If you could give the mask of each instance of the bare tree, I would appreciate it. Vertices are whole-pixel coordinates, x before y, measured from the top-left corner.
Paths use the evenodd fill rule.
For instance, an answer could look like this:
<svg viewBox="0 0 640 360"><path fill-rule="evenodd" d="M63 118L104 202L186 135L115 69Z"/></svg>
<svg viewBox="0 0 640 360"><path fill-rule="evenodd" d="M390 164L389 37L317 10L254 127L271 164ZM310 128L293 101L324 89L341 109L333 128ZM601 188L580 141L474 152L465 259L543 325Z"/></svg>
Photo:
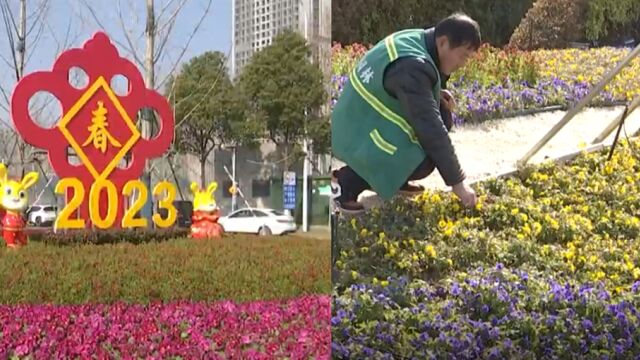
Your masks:
<svg viewBox="0 0 640 360"><path fill-rule="evenodd" d="M6 50L0 51L0 60L9 68L12 75L10 79L0 79L0 127L6 128L9 133L3 133L3 140L12 140L10 146L4 145L2 157L12 163L17 149L20 161L21 171L24 172L24 164L29 160L27 154L31 149L17 134L8 118L10 111L10 95L13 88L22 78L34 54L45 55L38 51L40 43L46 33L55 43L55 54L50 54L54 57L76 39L71 36L72 21L70 19L63 39L51 25L48 18L51 2L47 0L40 0L33 8L27 8L27 0L18 0L17 8L12 8L8 0L0 1L0 12L2 16L2 28L6 34L0 36L6 40ZM29 105L30 112L36 121L42 126L52 126L59 118L55 116L58 105L53 103L53 96L45 97L39 94L32 98Z"/></svg>
<svg viewBox="0 0 640 360"><path fill-rule="evenodd" d="M203 7L198 18L187 27L181 22L180 29L190 28L187 39L173 48L171 46L175 28L180 14L190 0L163 0L158 8L156 4L160 1L153 0L135 1L124 1L128 8L124 10L122 0L114 1L117 22L124 36L124 41L113 40L140 68L145 69L145 82L148 88L161 89L177 68L210 11L214 0L202 0ZM88 11L92 21L104 29L104 14L99 14L90 0L81 0L84 9ZM145 14L145 22L141 21L139 14ZM144 4L144 9L136 8L136 4ZM169 66L161 72L163 66ZM139 26L144 23L144 28Z"/></svg>
<svg viewBox="0 0 640 360"><path fill-rule="evenodd" d="M145 11L138 11L134 6L144 2L127 1L128 11L124 14L121 0L116 3L117 20L124 35L124 42L113 40L117 45L128 54L139 67L145 69L145 83L148 88L161 89L174 73L210 11L213 0L203 0L204 6L198 19L190 25L192 27L188 37L176 51L171 51L169 46L179 15L189 0L164 0L157 11L155 0L144 0ZM152 136L152 129L155 118L152 111L146 109L139 118L143 138L148 138ZM100 27L105 28L100 17L89 0L81 0L84 8L89 11L91 17ZM146 163L143 180L149 188L151 184L151 163ZM144 30L140 29L134 30L136 26L142 23L138 17L142 12L146 15ZM148 203L143 209L143 216L150 218L152 211ZM164 73L162 78L159 77L160 71L159 67L164 64L169 64L169 68ZM144 54L139 43L143 37L145 42ZM186 26L181 24L180 28L185 30Z"/></svg>

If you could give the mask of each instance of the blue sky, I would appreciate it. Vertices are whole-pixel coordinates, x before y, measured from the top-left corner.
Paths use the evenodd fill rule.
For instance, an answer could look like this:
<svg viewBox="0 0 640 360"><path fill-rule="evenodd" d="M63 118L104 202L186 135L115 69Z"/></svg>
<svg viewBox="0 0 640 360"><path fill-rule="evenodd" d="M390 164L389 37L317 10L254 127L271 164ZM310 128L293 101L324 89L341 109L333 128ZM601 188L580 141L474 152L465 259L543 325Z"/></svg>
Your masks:
<svg viewBox="0 0 640 360"><path fill-rule="evenodd" d="M41 34L36 44L35 39L39 28L37 25L27 38L27 58L26 73L50 69L58 52L59 44L67 39L68 48L81 46L95 31L103 30L115 41L126 43L117 9L122 10L124 22L134 41L136 52L143 56L145 51L144 32L146 15L145 10L146 0L27 0L28 29L34 24L42 24L35 21L35 15L43 1L48 3ZM163 7L168 4L167 10L160 20L160 26L169 18L180 3L186 4L176 18L176 22L166 47L165 56L157 65L158 81L162 80L171 70L194 28L204 13L209 0L155 0L156 14L160 14ZM183 63L192 57L207 51L220 51L226 54L230 53L232 25L232 0L213 0L210 8L201 25L199 30L193 38L180 62ZM0 59L0 85L9 94L15 84L15 77L10 68ZM0 22L0 55L6 59L11 60L11 48L7 39L7 31L3 22ZM3 109L8 103L0 96L0 118L6 120L7 113ZM18 1L10 1L11 10L18 21ZM104 27L98 25L85 3L90 5ZM120 49L120 53L133 60L124 49Z"/></svg>
<svg viewBox="0 0 640 360"><path fill-rule="evenodd" d="M72 45L79 46L96 31L101 29L83 4L83 0L49 0L50 4L47 15L54 32L41 38L34 62L45 63L52 60L51 56L55 53L56 45L53 35L63 39L67 29L71 25L72 32L79 37ZM199 31L194 37L185 56L186 59L208 50L216 50L228 53L231 42L231 8L232 0L213 0L211 7L201 26ZM106 32L116 40L124 42L125 38L118 18L118 12L116 4L120 3L123 12L133 10L133 15L124 20L134 36L140 37L140 51L144 51L144 43L142 38L145 24L145 17L144 0L88 0L96 13L103 18L101 22ZM187 0L182 12L178 15L171 39L169 49L177 52L186 42L190 33L200 18L209 0ZM170 11L175 9L177 4L184 0L156 0L156 13L159 13L163 5L170 3L170 7L163 18L168 18ZM30 0L28 5L31 9L35 9L41 0ZM6 50L0 49L4 54ZM0 33L5 33L4 28Z"/></svg>

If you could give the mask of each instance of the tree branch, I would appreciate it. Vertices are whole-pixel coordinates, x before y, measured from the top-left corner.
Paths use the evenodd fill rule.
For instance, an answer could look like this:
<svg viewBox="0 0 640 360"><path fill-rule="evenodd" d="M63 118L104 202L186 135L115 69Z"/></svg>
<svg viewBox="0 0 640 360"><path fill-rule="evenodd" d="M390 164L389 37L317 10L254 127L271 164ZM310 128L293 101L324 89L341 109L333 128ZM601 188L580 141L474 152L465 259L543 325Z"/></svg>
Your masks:
<svg viewBox="0 0 640 360"><path fill-rule="evenodd" d="M9 68L13 68L14 67L14 63L13 65L1 52L0 55L0 59L2 59Z"/></svg>
<svg viewBox="0 0 640 360"><path fill-rule="evenodd" d="M106 28L99 19L92 7L89 4L87 0L81 0L84 6L88 9L92 16L94 21L102 28ZM137 62L138 60L137 56L134 50L136 48L130 48L121 42L115 39L111 39L124 50L128 52L133 56ZM126 29L123 29L125 33L126 36Z"/></svg>
<svg viewBox="0 0 640 360"><path fill-rule="evenodd" d="M12 13L9 7L7 0L5 2L0 4L0 8L7 33L7 39L9 43L10 50L13 62L13 65L9 65L14 71L14 73L17 80L19 78L18 67L15 49L15 43L14 34L17 34L17 29L14 22L14 30L11 29Z"/></svg>
<svg viewBox="0 0 640 360"><path fill-rule="evenodd" d="M6 10L7 11L9 15L9 19L11 20L11 24L13 25L13 30L16 34L19 33L18 27L15 21L15 17L12 11L8 2L8 0L5 0L5 4Z"/></svg>
<svg viewBox="0 0 640 360"><path fill-rule="evenodd" d="M164 14L171 5L175 0L170 0L163 6L159 13L158 18L159 19L161 19L162 18Z"/></svg>
<svg viewBox="0 0 640 360"><path fill-rule="evenodd" d="M137 54L134 50L136 48L133 43L130 36L130 32L126 27L124 23L123 16L120 5L120 1L117 2L117 7L118 19L122 30L125 36L126 40L130 47L129 49L131 52L135 60L138 64L139 66L144 67L144 64Z"/></svg>
<svg viewBox="0 0 640 360"><path fill-rule="evenodd" d="M27 16L27 21L31 20L34 16L35 18L32 25L28 28L28 29L25 35L25 37L29 37L30 34L33 30L37 24L41 23L42 18L44 13L48 6L49 2L48 0L42 0L35 13L30 16Z"/></svg>
<svg viewBox="0 0 640 360"><path fill-rule="evenodd" d="M38 47L37 46L42 36L45 25L44 17L38 17L37 19L39 26L35 36L35 38L31 45L30 49L34 49ZM25 65L27 64L35 52L36 51L30 51L25 55L27 55L25 61ZM35 28L35 22L32 28L32 29Z"/></svg>
<svg viewBox="0 0 640 360"><path fill-rule="evenodd" d="M176 69L190 44L193 38L199 29L204 20L204 19L210 10L212 4L212 0L208 0L207 5L203 14L194 28L180 54L166 77L158 84L158 88L162 88L161 87L175 70ZM229 55L231 51L231 47L228 53Z"/></svg>

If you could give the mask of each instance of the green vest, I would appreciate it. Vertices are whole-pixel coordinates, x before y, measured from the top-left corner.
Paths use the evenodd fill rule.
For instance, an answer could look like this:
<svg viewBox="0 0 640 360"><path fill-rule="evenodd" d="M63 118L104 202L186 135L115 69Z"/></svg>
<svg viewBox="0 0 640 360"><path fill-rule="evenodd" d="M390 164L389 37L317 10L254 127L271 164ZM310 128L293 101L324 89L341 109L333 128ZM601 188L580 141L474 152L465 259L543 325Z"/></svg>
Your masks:
<svg viewBox="0 0 640 360"><path fill-rule="evenodd" d="M426 49L424 29L410 29L391 34L377 44L364 55L350 74L342 92L332 112L331 133L333 154L338 159L344 162L369 183L372 189L384 200L389 200L399 189L418 166L425 159L425 153L418 141L414 131L407 121L400 102L385 91L383 84L384 71L389 64L399 58L410 56L424 59L437 67ZM438 80L433 89L436 102L440 103L440 78L437 70Z"/></svg>

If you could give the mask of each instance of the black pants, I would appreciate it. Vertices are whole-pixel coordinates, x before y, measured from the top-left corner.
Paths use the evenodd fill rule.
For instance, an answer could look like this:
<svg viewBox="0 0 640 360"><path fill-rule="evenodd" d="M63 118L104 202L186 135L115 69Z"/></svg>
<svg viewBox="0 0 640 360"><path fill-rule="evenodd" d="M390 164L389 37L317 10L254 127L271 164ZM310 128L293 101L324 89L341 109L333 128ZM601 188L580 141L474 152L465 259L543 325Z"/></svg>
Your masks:
<svg viewBox="0 0 640 360"><path fill-rule="evenodd" d="M341 196L336 200L340 202L356 201L360 193L371 188L369 184L352 169L348 166L345 166L336 171L336 176L341 189ZM425 157L425 159L414 171L409 177L407 181L419 180L427 177L434 171L435 167L434 163L429 157Z"/></svg>

